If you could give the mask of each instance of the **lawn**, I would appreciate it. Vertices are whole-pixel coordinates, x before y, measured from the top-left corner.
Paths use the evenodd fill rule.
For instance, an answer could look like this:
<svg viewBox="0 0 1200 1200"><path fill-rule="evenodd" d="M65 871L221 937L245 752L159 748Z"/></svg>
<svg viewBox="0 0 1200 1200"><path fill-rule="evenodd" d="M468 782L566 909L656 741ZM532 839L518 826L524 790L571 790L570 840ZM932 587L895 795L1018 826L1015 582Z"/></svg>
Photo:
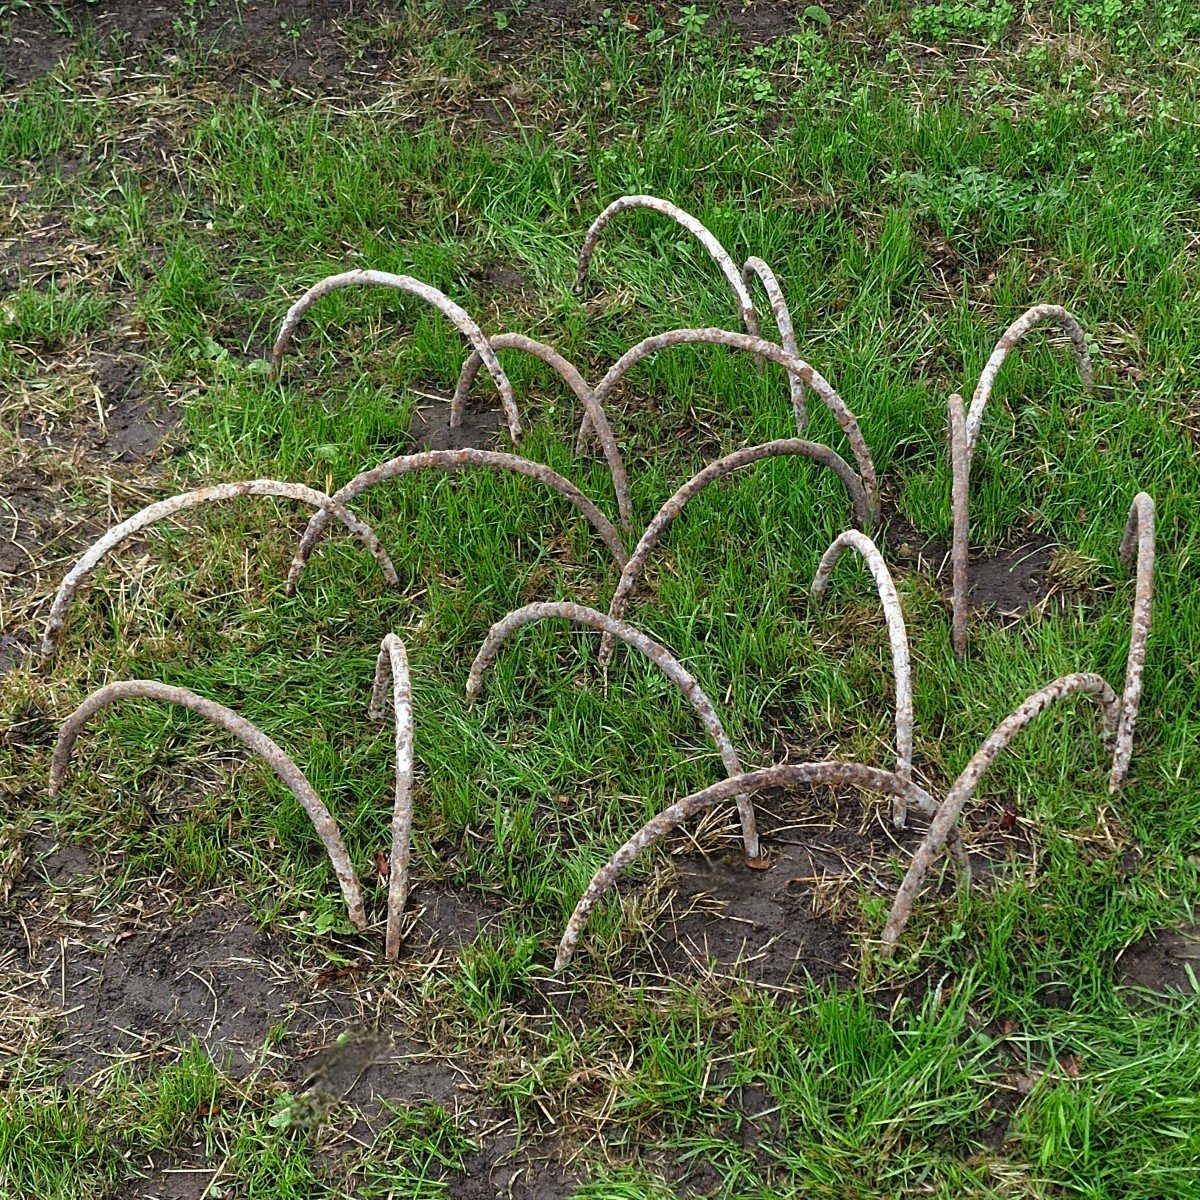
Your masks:
<svg viewBox="0 0 1200 1200"><path fill-rule="evenodd" d="M1183 2L963 0L611 6L522 0L490 5L0 3L0 1088L0 1195L15 1198L707 1198L1082 1197L1094 1200L1200 1196L1200 1007L1186 939L1200 895L1200 466L1200 221L1200 18ZM544 621L508 640L475 704L464 698L470 664L494 621L530 601L570 600L606 611L620 572L583 516L536 481L493 471L419 472L381 484L355 501L397 566L393 589L360 543L336 527L319 544L294 596L284 582L308 510L285 499L241 499L161 524L108 557L81 592L54 660L35 653L60 578L103 529L157 499L215 482L274 477L332 492L368 466L423 447L470 444L511 451L494 387L481 372L458 443L445 415L468 345L450 322L410 295L350 288L313 305L274 379L265 359L289 305L321 277L358 266L412 275L441 289L492 334L516 330L554 345L593 381L642 337L682 326L739 327L727 284L697 241L662 216L626 213L605 231L581 297L571 288L583 235L606 203L627 192L661 195L702 219L736 258L764 258L785 288L801 352L856 413L880 479L878 542L895 576L913 650L916 782L941 797L986 737L1023 697L1067 672L1096 671L1122 691L1135 583L1117 555L1132 496L1146 490L1158 505L1154 619L1129 782L1111 797L1097 711L1085 697L1054 707L995 764L964 814L976 885L963 895L939 862L891 959L878 935L925 823L897 834L887 799L849 788L796 788L758 797L768 870L745 867L732 804L689 822L639 862L596 910L568 970L551 972L561 930L592 874L647 818L725 774L695 710L646 658L622 647L603 673L595 633ZM777 457L726 477L692 501L655 552L626 617L679 658L711 698L746 768L833 758L893 766L895 693L880 600L861 561L840 564L819 609L808 594L821 554L852 519L843 484L810 461ZM784 371L718 346L680 346L645 359L606 402L631 483L628 549L678 485L717 457L796 432ZM237 710L290 753L338 820L367 893L370 929L353 929L308 816L263 763L184 710L136 700L97 714L53 803L45 787L57 725L101 684L136 677L182 686ZM951 648L947 397L970 392L1003 329L1036 303L1064 304L1086 330L1097 380L1083 388L1068 342L1039 328L1007 360L984 420L970 476L975 603L966 658ZM382 957L395 735L367 714L378 646L389 631L403 639L412 665L416 778L410 913L398 963ZM616 522L614 488L602 455L574 449L580 406L555 373L527 354L501 352L526 431L518 452L565 475ZM811 395L810 438L851 456L834 416Z"/></svg>

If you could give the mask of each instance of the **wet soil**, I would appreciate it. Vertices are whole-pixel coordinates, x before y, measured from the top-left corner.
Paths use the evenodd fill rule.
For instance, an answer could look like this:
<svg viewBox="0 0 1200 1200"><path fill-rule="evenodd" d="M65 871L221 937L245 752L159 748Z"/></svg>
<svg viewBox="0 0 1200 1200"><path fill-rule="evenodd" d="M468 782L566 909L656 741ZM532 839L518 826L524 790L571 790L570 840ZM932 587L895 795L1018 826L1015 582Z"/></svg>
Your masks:
<svg viewBox="0 0 1200 1200"><path fill-rule="evenodd" d="M264 0L232 6L211 0L107 0L64 0L61 4L16 6L0 30L0 84L18 88L51 71L86 38L113 39L127 58L143 60L203 52L207 72L224 82L276 83L321 90L354 91L366 77L388 70L390 55L381 47L367 47L358 56L348 51L344 32L354 21L381 21L404 12L404 5L346 0ZM480 12L486 37L484 50L497 62L528 54L532 47L561 44L563 36L589 35L610 26L649 30L647 6L618 8L600 0L534 0L518 6L507 0L485 0ZM734 37L749 47L783 38L813 23L804 0L722 0L713 8L705 34ZM860 9L862 0L826 0L820 7L835 22ZM678 4L650 4L669 29L679 24ZM511 123L508 105L494 107L494 123ZM503 31L494 19L504 12Z"/></svg>
<svg viewBox="0 0 1200 1200"><path fill-rule="evenodd" d="M813 797L780 796L764 799L762 832L770 863L766 870L749 869L738 852L717 859L691 855L673 860L679 874L655 944L663 973L675 978L737 977L773 989L791 989L811 981L850 981L857 977L855 901L859 888L879 884L875 868L898 847L883 821L851 800L831 800L828 809Z"/></svg>
<svg viewBox="0 0 1200 1200"><path fill-rule="evenodd" d="M503 412L498 405L497 395L485 373L481 373L477 391L487 387L489 394L472 395L465 406L460 425L452 429L449 425L450 403L432 403L413 409L409 434L411 446L408 452L470 448L497 449L504 422Z"/></svg>
<svg viewBox="0 0 1200 1200"><path fill-rule="evenodd" d="M1200 925L1178 929L1151 931L1124 950L1117 960L1117 979L1121 985L1160 995L1174 993L1193 995L1200 989Z"/></svg>
<svg viewBox="0 0 1200 1200"><path fill-rule="evenodd" d="M1067 600L1071 594L1054 580L1051 568L1059 543L1017 538L1013 544L989 551L974 549L969 553L969 578L968 597L972 610L998 618L1016 618L1045 605L1055 597ZM952 572L949 545L921 533L896 510L885 506L883 516L883 536L895 560L926 577L943 592L949 602Z"/></svg>
<svg viewBox="0 0 1200 1200"><path fill-rule="evenodd" d="M84 37L118 38L126 56L141 57L202 48L218 77L305 84L341 80L351 62L338 36L339 23L362 14L363 5L352 0L264 0L236 5L183 0L109 0L101 5L88 0L63 0L63 4L19 6L10 15L4 56L0 60L0 77L11 86L20 86L54 69L61 59L77 48Z"/></svg>
<svg viewBox="0 0 1200 1200"><path fill-rule="evenodd" d="M12 980L26 1002L52 1022L56 1030L53 1058L69 1065L64 1078L79 1083L120 1058L153 1055L198 1041L233 1078L242 1078L262 1064L263 1044L270 1029L284 1025L293 1044L303 1045L324 1030L369 1027L380 1015L375 1007L382 978L371 957L351 942L340 948L349 965L313 970L299 966L284 937L264 931L246 910L226 896L182 897L165 911L106 912L92 906L99 876L91 858L79 847L33 836L25 850L26 866L0 919L0 972ZM488 898L431 887L414 890L406 943L408 955L476 940L502 913ZM418 1070L414 1078L432 1080Z"/></svg>
<svg viewBox="0 0 1200 1200"><path fill-rule="evenodd" d="M91 904L107 865L79 846L33 834L23 848L24 865L0 914L0 977L5 978L6 1010L0 1025L0 1051L15 1053L34 1025L47 1064L58 1064L64 1084L82 1084L119 1061L135 1075L177 1055L195 1039L233 1079L274 1079L313 1114L339 1113L351 1122L342 1147L331 1150L331 1170L341 1152L373 1142L398 1106L432 1103L463 1116L465 1130L479 1145L459 1170L444 1172L450 1196L463 1200L504 1196L527 1200L570 1195L574 1177L558 1163L557 1148L518 1133L511 1116L479 1104L480 1090L467 1062L438 1056L391 1006L387 996L389 970L351 940L339 945L346 965L314 968L297 959L286 938L266 931L228 894L186 896L159 913L150 900L115 913ZM503 908L488 896L425 885L414 890L402 961L421 963L473 942L503 918ZM143 1176L122 1194L142 1200L190 1200L205 1195L217 1165L199 1144L136 1164Z"/></svg>

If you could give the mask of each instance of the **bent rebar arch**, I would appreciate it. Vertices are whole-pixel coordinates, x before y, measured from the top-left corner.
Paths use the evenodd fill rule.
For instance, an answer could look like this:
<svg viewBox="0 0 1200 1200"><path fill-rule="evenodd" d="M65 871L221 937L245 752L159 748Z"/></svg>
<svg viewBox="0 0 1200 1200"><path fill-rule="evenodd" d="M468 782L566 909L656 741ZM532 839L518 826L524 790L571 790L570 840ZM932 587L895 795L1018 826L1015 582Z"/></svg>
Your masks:
<svg viewBox="0 0 1200 1200"><path fill-rule="evenodd" d="M272 496L302 501L326 516L326 522L335 517L360 539L373 555L390 584L398 586L398 576L372 528L348 510L340 500L304 485L265 479L220 484L186 493L153 503L106 532L67 573L52 604L41 648L43 656L52 656L62 632L75 596L84 579L108 552L141 529L184 510L212 502L245 496Z"/></svg>
<svg viewBox="0 0 1200 1200"><path fill-rule="evenodd" d="M543 603L530 604L511 612L493 624L471 666L466 691L467 700L474 701L482 692L484 675L495 659L501 645L511 634L527 625L549 618L563 619L611 634L644 654L675 684L694 708L715 744L730 777L742 775L742 768L737 753L727 735L713 705L696 680L666 648L631 625L588 607L569 602ZM736 799L742 832L745 855L750 860L758 860L760 852L754 809L748 796L739 794Z"/></svg>
<svg viewBox="0 0 1200 1200"><path fill-rule="evenodd" d="M725 475L766 458L793 455L806 457L830 469L841 478L849 495L856 519L870 529L871 516L866 494L857 474L837 453L824 445L799 439L781 439L741 449L711 463L684 484L664 504L650 523L622 571L608 614L616 620L622 617L627 601L643 572L648 557L689 502L712 483ZM602 639L598 662L603 669L611 660L614 644L612 635L606 633Z"/></svg>
<svg viewBox="0 0 1200 1200"><path fill-rule="evenodd" d="M411 848L413 765L413 708L411 682L407 654L403 642L394 634L388 633L382 641L377 660L373 689L368 711L369 719L381 721L386 717L384 698L390 682L392 689L392 706L395 724L395 774L388 885L385 955L387 961L397 962L400 945L400 924L408 896L408 872Z"/></svg>
<svg viewBox="0 0 1200 1200"><path fill-rule="evenodd" d="M997 376L1011 349L1035 326L1044 321L1054 322L1068 335L1074 348L1082 381L1089 390L1093 383L1093 367L1084 332L1075 317L1062 306L1044 304L1031 307L1011 324L996 344L981 374L968 410L964 412L962 396L952 395L949 402L949 439L953 481L952 502L953 526L951 558L953 574L952 595L954 649L959 658L965 654L967 636L969 555L969 473L984 413Z"/></svg>
<svg viewBox="0 0 1200 1200"><path fill-rule="evenodd" d="M333 503L343 505L372 486L400 475L426 469L452 470L461 466L477 466L510 471L540 481L570 501L585 517L610 551L619 568L624 568L627 557L618 532L608 519L575 485L543 464L505 453L471 448L453 450L432 450L394 458L356 476L332 496ZM329 511L324 510L314 513L299 542L287 580L287 594L293 594L317 540L330 523Z"/></svg>
<svg viewBox="0 0 1200 1200"><path fill-rule="evenodd" d="M632 516L632 508L627 478L622 459L605 412L596 399L593 390L576 367L551 346L518 333L503 333L489 339L494 350L514 349L523 351L537 357L557 372L583 406L586 419L595 430L610 470L622 525L625 532L629 532ZM452 429L460 425L467 396L483 361L479 352L474 349L464 362L451 404L449 424ZM575 452L581 455L583 447L580 441Z"/></svg>
<svg viewBox="0 0 1200 1200"><path fill-rule="evenodd" d="M724 275L738 305L740 318L747 332L753 336L758 336L759 328L757 313L748 289L732 258L721 243L698 219L667 200L648 195L625 195L610 203L596 218L587 232L579 257L574 289L577 295L581 295L591 260L601 233L614 217L622 212L637 209L646 209L667 217L677 222L700 242Z"/></svg>
<svg viewBox="0 0 1200 1200"><path fill-rule="evenodd" d="M769 265L759 257L751 256L745 262L742 274L743 282L748 291L753 277L757 277L763 286L773 311L782 348L794 357L800 357L790 312L777 278ZM790 392L796 424L797 433L802 435L807 427L808 417L804 383L798 376L789 374Z"/></svg>
<svg viewBox="0 0 1200 1200"><path fill-rule="evenodd" d="M1119 553L1121 562L1127 566L1133 554L1136 539L1136 581L1129 652L1112 768L1108 785L1110 794L1118 790L1126 777L1132 755L1134 729L1139 708L1146 651L1151 625L1155 545L1155 507L1153 499L1144 491L1135 496L1130 509Z"/></svg>
<svg viewBox="0 0 1200 1200"><path fill-rule="evenodd" d="M897 760L896 773L901 779L911 780L913 745L913 702L909 646L903 612L892 576L878 548L870 538L854 529L838 535L821 559L811 587L812 602L816 607L821 604L828 581L840 557L848 550L854 550L864 559L872 574L884 613L892 655L896 697L895 715ZM897 793L894 798L893 819L896 828L904 828L907 815L907 796Z"/></svg>
<svg viewBox="0 0 1200 1200"><path fill-rule="evenodd" d="M337 825L319 796L294 761L270 738L250 722L232 710L183 688L148 680L129 680L109 684L90 694L62 724L52 759L48 790L50 801L57 797L69 766L73 747L85 724L99 710L127 698L147 698L182 706L230 733L267 762L308 814L332 864L352 923L360 930L366 927L366 919L360 885Z"/></svg>
<svg viewBox="0 0 1200 1200"><path fill-rule="evenodd" d="M1089 390L1094 382L1093 365L1086 341L1086 336L1077 319L1066 309L1058 305L1042 304L1030 308L1011 324L996 344L982 372L976 387L966 419L966 439L969 454L973 454L986 406L992 392L996 378L1008 354L1027 333L1040 323L1048 321L1058 325L1071 340L1076 355L1081 380Z"/></svg>
<svg viewBox="0 0 1200 1200"><path fill-rule="evenodd" d="M602 405L621 378L635 365L649 355L663 349L686 344L712 344L750 353L780 365L792 376L813 388L834 415L851 446L862 482L873 512L876 506L877 484L874 464L856 417L835 390L812 366L790 353L781 346L758 337L710 327L677 329L648 337L627 350L608 371L594 390L597 401Z"/></svg>
<svg viewBox="0 0 1200 1200"><path fill-rule="evenodd" d="M907 872L897 892L882 938L884 953L890 954L910 916L913 904L928 870L937 854L955 829L963 809L986 771L1017 734L1054 703L1076 694L1091 694L1100 705L1105 741L1115 736L1119 722L1119 705L1113 690L1103 678L1093 673L1076 673L1063 676L1032 694L1007 716L986 740L954 783L933 819L923 840L914 854Z"/></svg>
<svg viewBox="0 0 1200 1200"><path fill-rule="evenodd" d="M270 355L270 377L274 378L292 335L309 307L315 302L333 291L356 286L380 286L400 290L416 296L437 309L453 322L480 355L499 391L513 445L520 441L522 429L511 385L482 330L467 312L438 289L410 276L365 269L356 269L326 277L311 287L289 309Z"/></svg>
<svg viewBox="0 0 1200 1200"><path fill-rule="evenodd" d="M746 794L770 788L808 784L847 784L901 798L924 814L933 815L937 805L925 790L894 773L856 763L830 762L779 765L729 778L682 799L656 815L623 844L595 874L572 913L558 946L554 969L559 972L570 963L591 911L602 896L612 887L623 871L647 849L696 813L724 800L736 792Z"/></svg>
<svg viewBox="0 0 1200 1200"><path fill-rule="evenodd" d="M783 347L791 354L799 356L790 312L776 276L770 266L757 256L748 257L739 276L732 257L712 232L693 216L670 202L657 197L642 195L627 195L613 202L599 216L588 231L580 255L574 290L581 296L590 261L602 230L619 212L639 208L656 212L676 221L698 239L721 270L734 296L745 331L754 337L761 334L760 322L750 289L752 279L757 277L763 286L772 309ZM808 424L804 382L792 375L789 382L798 435L803 435ZM583 447L588 432L586 419L580 430L578 446Z"/></svg>

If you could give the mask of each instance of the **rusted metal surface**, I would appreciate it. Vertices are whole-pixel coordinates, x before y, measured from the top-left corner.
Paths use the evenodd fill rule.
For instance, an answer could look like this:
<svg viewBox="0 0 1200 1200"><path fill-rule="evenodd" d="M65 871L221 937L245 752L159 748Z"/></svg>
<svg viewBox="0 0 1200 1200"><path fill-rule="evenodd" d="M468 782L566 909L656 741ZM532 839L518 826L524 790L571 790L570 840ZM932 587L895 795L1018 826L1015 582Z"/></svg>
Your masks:
<svg viewBox="0 0 1200 1200"><path fill-rule="evenodd" d="M877 503L877 482L873 461L855 416L828 382L808 364L788 352L781 346L758 337L710 327L672 330L646 338L626 351L609 370L594 390L598 402L604 406L613 388L630 369L644 358L661 350L685 344L713 344L749 353L775 363L816 392L835 417L851 446L861 480L873 513Z"/></svg>
<svg viewBox="0 0 1200 1200"><path fill-rule="evenodd" d="M465 465L513 472L539 481L564 497L582 513L608 548L619 568L624 568L628 558L617 530L609 520L576 486L543 464L505 453L469 448L452 450L433 450L394 458L358 475L341 488L332 498L333 503L343 505L369 488L400 475L428 469L451 470ZM287 581L288 593L293 593L317 540L330 523L329 511L318 511L309 522L296 551Z"/></svg>
<svg viewBox="0 0 1200 1200"><path fill-rule="evenodd" d="M574 910L560 941L556 955L555 970L560 972L569 964L594 906L613 885L626 868L651 846L694 815L737 794L747 794L771 788L829 784L853 786L905 799L906 804L927 815L936 811L935 802L923 789L894 773L856 763L829 762L778 765L729 778L676 802L655 816L622 845L593 877Z"/></svg>
<svg viewBox="0 0 1200 1200"><path fill-rule="evenodd" d="M626 195L614 201L605 208L589 228L580 252L574 288L577 294L582 294L591 259L601 234L612 219L622 212L637 209L649 210L675 221L695 237L701 243L725 276L739 309L739 316L748 334L757 335L759 330L757 314L752 299L732 258L717 238L697 219L671 202L650 195Z"/></svg>
<svg viewBox="0 0 1200 1200"><path fill-rule="evenodd" d="M585 426L594 430L609 466L623 529L628 533L632 518L632 509L627 478L621 455L603 407L597 401L592 389L577 368L551 346L518 333L503 333L489 339L495 351L510 349L519 350L537 357L557 372L583 406ZM466 400L483 360L479 352L475 349L464 362L451 404L450 426L455 428L460 424ZM575 453L582 454L586 442L582 430Z"/></svg>
<svg viewBox="0 0 1200 1200"><path fill-rule="evenodd" d="M849 549L863 557L872 574L884 613L892 654L896 699L895 715L897 760L896 773L901 779L911 780L912 772L914 714L909 645L902 607L890 572L878 548L870 538L854 529L838 535L821 559L810 590L814 605L820 605L829 579L838 560ZM894 796L893 819L897 829L906 826L907 798L903 793Z"/></svg>
<svg viewBox="0 0 1200 1200"><path fill-rule="evenodd" d="M231 734L266 762L286 785L309 816L332 864L343 895L351 922L360 930L366 927L366 919L360 885L337 825L318 795L294 761L269 737L250 722L226 707L183 688L148 680L130 680L108 684L89 695L62 725L52 759L48 792L51 801L57 797L69 766L73 747L84 726L97 711L125 699L146 698L182 706Z"/></svg>
<svg viewBox="0 0 1200 1200"><path fill-rule="evenodd" d="M693 706L716 746L729 776L742 775L740 760L720 721L715 708L697 681L667 649L631 625L591 608L568 602L533 603L511 612L492 626L471 667L466 692L468 700L474 701L481 694L484 677L506 639L524 626L546 619L562 619L610 634L641 652L663 671ZM759 843L753 806L748 796L738 794L737 801L746 857L750 860L759 860Z"/></svg>
<svg viewBox="0 0 1200 1200"><path fill-rule="evenodd" d="M1128 565L1136 549L1136 580L1129 651L1112 767L1108 786L1110 793L1115 793L1125 780L1132 755L1134 731L1140 702L1146 650L1151 627L1155 554L1155 501L1144 491L1135 496L1129 512L1120 549L1120 557L1123 564Z"/></svg>
<svg viewBox="0 0 1200 1200"><path fill-rule="evenodd" d="M758 278L767 294L779 333L780 343L785 351L798 359L800 356L789 309L776 276L770 266L760 258L751 255L743 266L742 279L748 293L753 277ZM807 428L808 418L805 386L801 378L789 373L790 392L798 435L802 436Z"/></svg>
<svg viewBox="0 0 1200 1200"><path fill-rule="evenodd" d="M1083 329L1069 311L1058 305L1043 304L1030 308L1013 322L998 341L981 374L968 410L964 412L962 396L952 395L949 404L949 443L953 477L952 598L954 651L961 658L966 654L969 580L969 485L970 469L986 407L999 372L1009 353L1029 331L1045 321L1056 324L1066 333L1072 343L1083 383L1090 388L1093 383L1093 365Z"/></svg>
<svg viewBox="0 0 1200 1200"><path fill-rule="evenodd" d="M1084 331L1075 317L1066 309L1058 305L1042 304L1030 308L1011 324L996 344L980 376L965 421L965 430L968 455L973 454L984 413L998 373L1009 353L1026 334L1040 323L1049 322L1058 325L1069 337L1075 352L1082 381L1089 389L1093 383L1093 366Z"/></svg>
<svg viewBox="0 0 1200 1200"><path fill-rule="evenodd" d="M444 314L464 335L480 356L498 388L513 445L520 441L522 429L511 385L487 339L478 325L466 311L435 287L409 276L373 270L357 269L326 277L311 287L288 311L270 355L271 378L276 376L284 353L295 330L311 305L331 292L349 287L379 286L400 290L418 297Z"/></svg>
<svg viewBox="0 0 1200 1200"><path fill-rule="evenodd" d="M859 477L849 465L829 447L797 438L778 440L744 448L711 463L679 488L654 517L622 571L609 611L611 618L621 618L629 597L642 574L648 557L689 502L716 480L732 472L767 458L791 455L805 457L835 472L845 485L857 520L869 529L871 522L870 507ZM602 640L599 661L602 668L610 661L614 645L612 635L606 634Z"/></svg>
<svg viewBox="0 0 1200 1200"><path fill-rule="evenodd" d="M373 555L390 584L398 585L398 578L392 564L372 528L348 510L343 502L305 485L265 479L220 484L186 493L153 503L106 532L71 569L63 579L50 611L41 649L44 656L53 655L75 596L84 579L111 550L141 530L159 521L198 506L244 496L270 496L296 500L306 503L324 517L326 524L335 517L358 537Z"/></svg>
<svg viewBox="0 0 1200 1200"><path fill-rule="evenodd" d="M389 863L385 957L390 962L397 962L401 939L401 923L408 895L408 873L411 853L412 799L414 769L413 752L413 701L408 659L404 644L395 634L389 633L383 638L377 660L373 690L368 712L370 719L381 721L387 717L385 698L390 683L395 730L395 764L394 795Z"/></svg>
<svg viewBox="0 0 1200 1200"><path fill-rule="evenodd" d="M936 856L956 828L963 809L973 794L982 776L1016 735L1053 704L1073 695L1086 694L1095 698L1101 710L1105 740L1109 741L1117 731L1120 707L1114 692L1103 678L1093 673L1076 673L1061 677L1029 696L989 736L954 783L932 821L923 841L914 854L907 872L897 892L882 938L885 953L891 952L910 916L915 899Z"/></svg>
<svg viewBox="0 0 1200 1200"><path fill-rule="evenodd" d="M960 658L965 657L967 642L969 575L969 482L971 457L966 438L966 418L962 396L953 393L948 400L948 428L952 475L952 541L951 552L952 574L952 639L954 652Z"/></svg>

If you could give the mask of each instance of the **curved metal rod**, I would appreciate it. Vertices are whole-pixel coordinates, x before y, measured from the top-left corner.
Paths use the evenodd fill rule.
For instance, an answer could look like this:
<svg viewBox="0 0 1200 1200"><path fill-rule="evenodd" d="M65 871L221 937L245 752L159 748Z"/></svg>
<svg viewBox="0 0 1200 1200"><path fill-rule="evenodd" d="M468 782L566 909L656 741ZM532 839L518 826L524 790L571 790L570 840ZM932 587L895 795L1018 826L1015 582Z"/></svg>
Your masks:
<svg viewBox="0 0 1200 1200"><path fill-rule="evenodd" d="M1155 506L1153 498L1144 492L1138 492L1130 508L1120 549L1120 560L1127 566L1133 554L1136 539L1136 584L1129 652L1112 768L1109 781L1109 793L1115 793L1125 780L1132 755L1134 731L1142 692L1142 679L1147 644L1151 626L1154 567L1155 563Z"/></svg>
<svg viewBox="0 0 1200 1200"><path fill-rule="evenodd" d="M533 603L511 612L493 625L471 666L466 691L468 700L474 701L482 691L484 674L494 661L500 647L510 635L525 626L549 618L563 619L611 634L644 654L675 684L694 708L718 749L727 772L731 777L742 775L742 768L737 753L727 735L713 705L696 680L667 649L632 626L591 608L568 602ZM736 796L746 857L750 860L759 859L760 849L753 805L747 795Z"/></svg>
<svg viewBox="0 0 1200 1200"><path fill-rule="evenodd" d="M790 455L806 457L834 471L846 486L857 520L869 529L871 522L869 505L858 475L837 453L824 445L796 438L777 440L742 449L713 462L684 484L664 504L650 523L622 572L608 614L616 620L622 616L629 597L642 574L648 557L690 500L722 476L766 458ZM609 664L614 646L612 635L606 634L602 640L598 661L602 669Z"/></svg>
<svg viewBox="0 0 1200 1200"><path fill-rule="evenodd" d="M360 885L337 825L318 795L294 761L270 738L250 722L228 708L183 688L148 680L130 680L108 684L89 695L62 725L53 755L49 781L49 798L53 801L57 797L69 766L73 747L85 724L99 710L127 698L147 698L181 706L197 714L231 734L268 763L308 814L332 864L352 922L358 930L366 927L366 919Z"/></svg>
<svg viewBox="0 0 1200 1200"><path fill-rule="evenodd" d="M735 792L748 793L770 788L814 784L847 784L902 798L923 813L932 814L937 805L923 789L893 773L859 764L832 761L816 763L789 764L767 768L724 780L674 803L650 820L616 851L604 866L596 872L570 917L558 947L554 969L559 972L569 964L595 904L614 884L623 871L647 849L696 813L724 800Z"/></svg>
<svg viewBox="0 0 1200 1200"><path fill-rule="evenodd" d="M1062 306L1045 304L1031 307L1011 324L996 344L981 374L968 410L964 412L962 397L954 394L949 400L949 436L953 483L952 503L953 527L951 556L953 573L952 596L954 651L959 658L966 654L969 578L969 482L970 468L985 410L999 371L1012 348L1032 329L1040 323L1048 321L1058 325L1069 337L1074 348L1082 381L1089 389L1093 383L1093 366L1084 331L1074 316Z"/></svg>
<svg viewBox="0 0 1200 1200"><path fill-rule="evenodd" d="M551 346L518 333L503 333L489 339L494 350L514 349L524 351L538 358L556 371L582 404L586 418L595 430L610 470L623 530L628 533L632 517L632 508L627 478L622 459L605 412L597 401L591 388L577 368ZM479 351L474 350L464 362L451 404L450 426L455 427L460 423L465 402L483 361ZM576 447L576 454L582 454L583 444L581 440Z"/></svg>
<svg viewBox="0 0 1200 1200"><path fill-rule="evenodd" d="M411 846L413 767L413 705L410 672L405 645L395 634L389 633L383 638L377 660L373 690L368 711L369 719L381 721L387 716L384 702L389 683L392 689L392 707L395 724L395 777L389 865L385 954L387 961L397 962L400 945L400 925L408 894L408 874Z"/></svg>
<svg viewBox="0 0 1200 1200"><path fill-rule="evenodd" d="M962 397L956 393L950 396L948 403L948 427L952 477L952 542L951 551L952 573L952 637L954 653L960 658L965 657L967 642L969 575L969 486L971 455L966 438L966 417Z"/></svg>
<svg viewBox="0 0 1200 1200"><path fill-rule="evenodd" d="M745 262L742 273L743 284L749 292L752 279L757 276L763 286L773 311L781 345L790 354L799 358L799 351L789 309L777 278L769 265L760 258L751 255ZM803 435L807 426L808 418L805 387L803 381L797 375L789 375L790 392L796 423L797 433Z"/></svg>
<svg viewBox="0 0 1200 1200"><path fill-rule="evenodd" d="M1056 324L1067 334L1073 344L1082 381L1089 389L1093 383L1093 367L1084 332L1076 318L1066 309L1058 305L1042 304L1030 308L1012 323L996 344L980 376L966 418L966 439L968 455L973 454L985 409L999 371L1011 349L1035 326L1046 321Z"/></svg>
<svg viewBox="0 0 1200 1200"><path fill-rule="evenodd" d="M107 531L70 570L63 579L51 608L41 648L43 656L51 656L60 638L75 596L83 580L108 552L140 530L184 510L209 503L244 496L272 496L302 501L325 515L326 523L335 517L360 539L373 555L390 584L398 585L397 573L372 528L352 513L337 499L301 484L264 479L214 485L153 503Z"/></svg>
<svg viewBox="0 0 1200 1200"><path fill-rule="evenodd" d="M624 568L627 557L618 532L609 520L575 485L543 464L508 454L472 448L453 450L433 450L394 458L356 476L334 494L333 503L343 504L374 485L400 475L423 469L452 470L461 466L476 466L509 471L540 481L570 501L586 518L611 552L619 568ZM329 524L329 512L319 510L310 520L296 551L287 580L288 593L293 594L317 540Z"/></svg>
<svg viewBox="0 0 1200 1200"><path fill-rule="evenodd" d="M912 775L913 733L914 717L909 645L902 608L891 574L878 548L870 538L855 530L849 530L838 536L822 557L812 584L811 595L814 605L820 606L829 579L836 564L844 552L852 549L863 558L871 571L885 616L892 654L896 699L895 717L897 758L896 773L901 779L910 780ZM907 797L898 793L894 798L893 819L896 828L904 828L907 816Z"/></svg>
<svg viewBox="0 0 1200 1200"><path fill-rule="evenodd" d="M1093 673L1075 673L1063 676L1029 696L989 736L954 783L932 821L924 839L914 854L906 875L900 885L882 936L884 954L890 954L910 916L913 904L934 858L956 827L963 809L986 771L1017 734L1054 703L1076 694L1089 694L1095 697L1101 711L1106 742L1117 731L1120 707L1113 690L1103 678Z"/></svg>
<svg viewBox="0 0 1200 1200"><path fill-rule="evenodd" d="M781 346L758 337L710 327L673 330L649 337L627 350L609 370L594 390L598 402L602 405L621 378L642 359L660 350L683 344L714 344L749 353L776 363L814 390L834 415L851 445L861 479L873 513L876 506L877 484L873 461L855 416L828 382L808 364L788 352Z"/></svg>
<svg viewBox="0 0 1200 1200"><path fill-rule="evenodd" d="M277 376L281 360L293 333L309 307L316 301L333 291L356 286L381 286L400 290L416 296L437 309L453 322L480 355L499 391L513 445L520 441L522 429L511 385L487 339L474 319L461 307L436 288L410 276L373 270L357 269L326 277L311 287L288 311L270 355L270 378Z"/></svg>
<svg viewBox="0 0 1200 1200"><path fill-rule="evenodd" d="M580 252L574 290L581 295L591 259L600 235L609 222L621 212L634 209L646 209L672 219L697 238L723 273L738 305L740 319L749 334L756 336L759 331L757 313L748 289L732 258L719 241L700 221L671 202L650 195L626 195L610 203L595 220L589 229Z"/></svg>

